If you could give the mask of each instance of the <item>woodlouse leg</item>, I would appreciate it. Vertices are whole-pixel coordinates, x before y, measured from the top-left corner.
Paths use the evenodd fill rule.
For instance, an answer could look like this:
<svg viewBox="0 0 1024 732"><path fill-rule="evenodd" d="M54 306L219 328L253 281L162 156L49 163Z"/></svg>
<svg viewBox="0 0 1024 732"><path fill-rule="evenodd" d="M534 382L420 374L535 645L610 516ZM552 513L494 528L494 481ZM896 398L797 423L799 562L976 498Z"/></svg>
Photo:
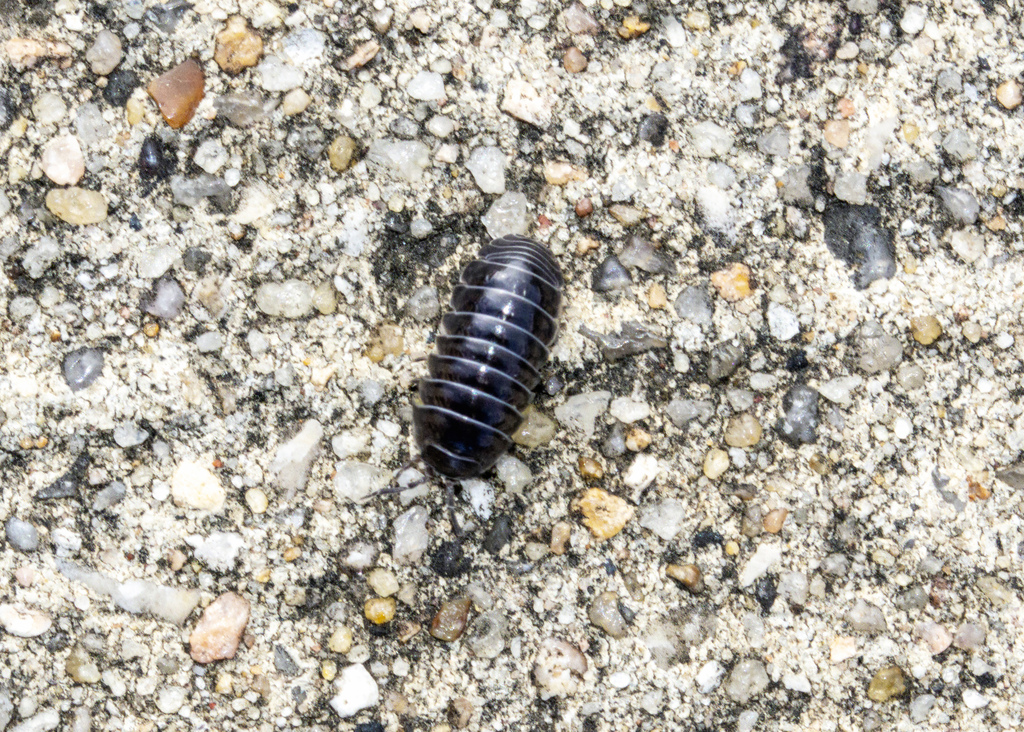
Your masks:
<svg viewBox="0 0 1024 732"><path fill-rule="evenodd" d="M379 497L398 494L417 487L429 481L434 477L433 472L427 465L424 476L420 479L406 486L400 486L396 484L398 476L408 469L421 462L421 458L418 456L411 459L394 472L391 484L387 487L373 493L368 496L367 500L371 500Z"/></svg>

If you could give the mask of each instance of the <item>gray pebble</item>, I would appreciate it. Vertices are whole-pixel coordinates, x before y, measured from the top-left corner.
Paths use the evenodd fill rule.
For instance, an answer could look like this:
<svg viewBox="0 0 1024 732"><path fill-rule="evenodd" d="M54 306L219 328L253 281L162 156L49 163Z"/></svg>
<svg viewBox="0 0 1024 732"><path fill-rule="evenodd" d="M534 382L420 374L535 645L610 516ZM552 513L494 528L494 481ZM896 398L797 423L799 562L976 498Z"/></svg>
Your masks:
<svg viewBox="0 0 1024 732"><path fill-rule="evenodd" d="M621 358L645 352L653 349L666 347L669 343L666 339L653 333L640 323L633 321L626 321L618 333L601 334L583 325L580 329L581 334L597 343L600 347L605 360L614 362Z"/></svg>
<svg viewBox="0 0 1024 732"><path fill-rule="evenodd" d="M742 346L734 342L724 342L714 347L710 353L707 371L707 378L710 383L715 384L727 379L738 369L745 359L745 352Z"/></svg>
<svg viewBox="0 0 1024 732"><path fill-rule="evenodd" d="M592 289L596 292L605 293L618 293L628 289L632 282L632 278L628 271L616 256L611 255L600 264L594 272Z"/></svg>
<svg viewBox="0 0 1024 732"><path fill-rule="evenodd" d="M588 614L591 623L600 628L612 638L621 638L625 636L627 628L626 620L620 612L618 596L616 592L607 591L599 594L594 600L589 609Z"/></svg>
<svg viewBox="0 0 1024 732"><path fill-rule="evenodd" d="M104 354L100 349L92 348L81 348L68 353L65 357L63 363L63 372L65 379L72 391L78 391L91 385L101 374L104 362Z"/></svg>
<svg viewBox="0 0 1024 732"><path fill-rule="evenodd" d="M712 324L713 309L707 289L701 286L691 285L683 290L675 301L674 308L678 316L708 330Z"/></svg>
<svg viewBox="0 0 1024 732"><path fill-rule="evenodd" d="M785 413L779 425L779 432L784 439L795 445L814 442L816 438L816 430L819 423L818 410L818 392L809 386L802 384L796 384L785 395L783 399L783 408Z"/></svg>
<svg viewBox="0 0 1024 732"><path fill-rule="evenodd" d="M859 597L854 606L847 615L846 620L854 631L870 633L883 632L886 628L885 618L880 608Z"/></svg>
<svg viewBox="0 0 1024 732"><path fill-rule="evenodd" d="M857 339L859 354L859 366L862 371L868 374L873 374L892 369L902 361L903 355L903 348L901 343L897 338L886 333L881 325L874 321L869 321L862 327Z"/></svg>
<svg viewBox="0 0 1024 732"><path fill-rule="evenodd" d="M713 416L714 410L712 402L704 400L680 399L671 400L666 407L666 414L675 426L682 428L694 420L705 422Z"/></svg>
<svg viewBox="0 0 1024 732"><path fill-rule="evenodd" d="M16 549L23 552L32 552L37 550L39 545L39 537L38 530L31 524L25 521L12 517L5 524L5 533L8 543Z"/></svg>

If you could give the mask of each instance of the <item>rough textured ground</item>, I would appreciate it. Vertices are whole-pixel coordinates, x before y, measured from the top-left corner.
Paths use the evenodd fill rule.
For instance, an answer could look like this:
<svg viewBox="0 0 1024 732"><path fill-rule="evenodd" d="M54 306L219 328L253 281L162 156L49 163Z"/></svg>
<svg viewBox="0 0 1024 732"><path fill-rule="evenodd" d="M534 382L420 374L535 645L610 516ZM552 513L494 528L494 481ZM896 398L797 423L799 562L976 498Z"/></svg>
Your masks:
<svg viewBox="0 0 1024 732"><path fill-rule="evenodd" d="M901 730L1018 729L1022 722L1024 283L1021 11L1015 0L646 3L470 2L209 0L167 2L0 1L0 521L0 729L486 729ZM408 409L439 321L425 287L437 288L441 303L488 235L516 229L550 245L567 275L562 332L537 400L536 447L518 446L502 471L460 491L461 563L439 489L359 503L413 455ZM228 591L248 601L250 616L233 659L195 663L201 609ZM192 118L173 130L145 91L152 80L191 58L204 72L204 95ZM215 39L235 13L262 39L262 66L225 70ZM446 642L428 632L442 602L471 597L467 634ZM73 392L63 370L70 352L103 354L99 378ZM622 358L593 339L640 322L654 335ZM613 501L594 487L620 498L621 529L587 515ZM248 121L223 106L226 94L259 95ZM90 52L104 28L120 38L122 55ZM93 206L77 219L51 192L75 185L66 195ZM784 421L798 383L819 391ZM416 547L425 508L430 547Z"/></svg>

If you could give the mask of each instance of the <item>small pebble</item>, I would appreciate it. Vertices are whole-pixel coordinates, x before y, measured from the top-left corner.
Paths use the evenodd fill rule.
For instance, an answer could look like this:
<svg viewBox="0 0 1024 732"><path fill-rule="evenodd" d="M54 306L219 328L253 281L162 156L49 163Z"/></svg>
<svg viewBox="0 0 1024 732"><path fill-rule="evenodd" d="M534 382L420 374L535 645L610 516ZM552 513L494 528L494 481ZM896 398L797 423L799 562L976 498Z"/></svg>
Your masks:
<svg viewBox="0 0 1024 732"><path fill-rule="evenodd" d="M228 592L221 595L206 608L189 638L190 654L193 660L198 663L205 664L234 657L250 617L250 604L246 599L232 592Z"/></svg>
<svg viewBox="0 0 1024 732"><path fill-rule="evenodd" d="M725 451L717 448L709 451L706 455L703 462L703 472L705 476L711 480L716 480L724 474L729 467L730 463L729 454Z"/></svg>
<svg viewBox="0 0 1024 732"><path fill-rule="evenodd" d="M65 670L67 674L74 682L84 684L94 684L100 681L101 675L98 667L84 647L80 645L76 645L69 654L65 662Z"/></svg>
<svg viewBox="0 0 1024 732"><path fill-rule="evenodd" d="M746 412L730 418L723 437L726 444L732 447L750 447L757 444L760 440L762 435L762 427L756 418L751 414Z"/></svg>
<svg viewBox="0 0 1024 732"><path fill-rule="evenodd" d="M763 527L766 532L773 534L779 533L782 529L789 512L787 509L780 508L774 509L765 514L763 521Z"/></svg>
<svg viewBox="0 0 1024 732"><path fill-rule="evenodd" d="M683 585L686 589L695 594L700 592L704 589L703 575L699 567L695 564L669 564L665 566L665 571L668 576Z"/></svg>
<svg viewBox="0 0 1024 732"><path fill-rule="evenodd" d="M534 661L533 674L539 688L541 699L573 695L577 690L582 676L587 672L588 666L586 657L577 647L562 639L551 637L541 641Z"/></svg>
<svg viewBox="0 0 1024 732"><path fill-rule="evenodd" d="M107 218L108 206L106 198L101 192L88 190L77 187L50 190L45 196L45 204L48 210L56 217L70 224L83 226L102 222Z"/></svg>
<svg viewBox="0 0 1024 732"><path fill-rule="evenodd" d="M784 415L779 424L779 432L782 437L793 445L812 443L816 440L819 421L818 406L818 392L809 386L802 384L796 384L787 391L783 398L783 405Z"/></svg>
<svg viewBox="0 0 1024 732"><path fill-rule="evenodd" d="M892 665L879 670L870 681L867 694L869 699L876 702L883 703L902 696L907 692L907 686L903 672L898 666Z"/></svg>
<svg viewBox="0 0 1024 732"><path fill-rule="evenodd" d="M930 345L936 341L942 334L943 330L940 322L935 316L931 315L910 318L911 333L915 341L925 346Z"/></svg>
<svg viewBox="0 0 1024 732"><path fill-rule="evenodd" d="M376 625L381 625L390 622L395 616L397 607L396 600L391 597L379 597L367 600L364 609L364 614L366 618Z"/></svg>
<svg viewBox="0 0 1024 732"><path fill-rule="evenodd" d="M191 120L205 94L205 79L201 68L196 61L189 59L153 80L147 88L148 93L156 102L166 122L174 129L179 129Z"/></svg>
<svg viewBox="0 0 1024 732"><path fill-rule="evenodd" d="M52 619L43 612L11 604L0 604L0 625L6 633L16 637L25 638L34 638L46 633L52 626Z"/></svg>
<svg viewBox="0 0 1024 732"><path fill-rule="evenodd" d="M592 603L588 611L588 616L592 624L600 628L612 638L621 638L625 636L627 628L626 621L619 609L619 598L616 592L607 591L599 594Z"/></svg>
<svg viewBox="0 0 1024 732"><path fill-rule="evenodd" d="M335 694L330 701L331 708L342 718L351 718L363 710L376 706L380 700L380 693L377 683L363 665L355 664L347 667L335 678L334 685Z"/></svg>
<svg viewBox="0 0 1024 732"><path fill-rule="evenodd" d="M565 53L562 60L563 66L568 73L580 73L586 70L589 61L579 48L575 46L571 46Z"/></svg>
<svg viewBox="0 0 1024 732"><path fill-rule="evenodd" d="M886 622L881 609L859 597L855 604L847 615L846 619L852 629L859 632L872 633L878 633L886 630Z"/></svg>
<svg viewBox="0 0 1024 732"><path fill-rule="evenodd" d="M434 637L445 642L453 642L461 637L467 626L468 618L472 603L469 598L460 598L444 602L431 622L429 633Z"/></svg>
<svg viewBox="0 0 1024 732"><path fill-rule="evenodd" d="M336 629L332 634L328 640L328 648L334 653L345 655L351 650L353 643L353 634L351 629L345 625Z"/></svg>
<svg viewBox="0 0 1024 732"><path fill-rule="evenodd" d="M176 505L189 507L212 512L219 511L225 503L226 493L219 479L202 463L192 460L186 460L179 463L171 478L171 495Z"/></svg>
<svg viewBox="0 0 1024 732"><path fill-rule="evenodd" d="M746 704L754 697L760 694L768 687L770 680L763 663L756 660L749 659L741 661L734 666L724 686L725 691L731 700L742 705Z"/></svg>
<svg viewBox="0 0 1024 732"><path fill-rule="evenodd" d="M1005 109L1012 111L1021 105L1022 101L1022 87L1020 83L1013 79L1009 79L999 84L996 90L996 98L1000 105Z"/></svg>
<svg viewBox="0 0 1024 732"><path fill-rule="evenodd" d="M560 521L553 526L551 532L549 547L551 553L559 556L564 554L567 549L567 545L571 537L572 526L568 522Z"/></svg>
<svg viewBox="0 0 1024 732"><path fill-rule="evenodd" d="M70 352L65 356L62 365L62 369L65 380L73 392L79 391L91 385L101 375L104 362L104 356L103 351L93 348L81 348Z"/></svg>
<svg viewBox="0 0 1024 732"><path fill-rule="evenodd" d="M107 29L103 29L97 35L92 45L86 53L85 59L93 73L99 76L109 75L118 65L121 61L123 56L121 40L116 35Z"/></svg>
<svg viewBox="0 0 1024 732"><path fill-rule="evenodd" d="M50 180L59 185L74 185L82 178L85 172L84 157L78 140L72 135L62 135L51 140L44 146L41 157L41 167L44 173Z"/></svg>
<svg viewBox="0 0 1024 732"><path fill-rule="evenodd" d="M634 510L626 501L599 488L590 488L575 502L584 517L583 522L598 539L604 540L612 537L619 533L633 516Z"/></svg>
<svg viewBox="0 0 1024 732"><path fill-rule="evenodd" d="M536 448L546 444L553 439L556 431L556 424L552 419L535 408L529 406L524 414L525 419L511 439L518 445L529 448Z"/></svg>
<svg viewBox="0 0 1024 732"><path fill-rule="evenodd" d="M220 68L230 74L238 74L246 68L254 66L258 63L263 51L263 42L260 36L249 28L245 18L236 15L228 18L224 28L216 36L216 46L214 54L214 59Z"/></svg>

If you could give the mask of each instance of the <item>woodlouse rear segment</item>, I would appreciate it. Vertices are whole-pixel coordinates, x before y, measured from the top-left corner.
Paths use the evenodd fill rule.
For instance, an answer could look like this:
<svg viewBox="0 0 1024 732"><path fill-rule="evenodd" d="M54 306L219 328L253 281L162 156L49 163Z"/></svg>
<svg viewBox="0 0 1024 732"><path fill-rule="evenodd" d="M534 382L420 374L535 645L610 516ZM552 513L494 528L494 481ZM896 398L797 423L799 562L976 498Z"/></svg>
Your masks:
<svg viewBox="0 0 1024 732"><path fill-rule="evenodd" d="M440 475L456 478L474 477L488 470L512 445L511 436L523 422L523 410L532 400L533 390L541 380L540 372L557 337L563 279L559 265L546 247L522 236L504 236L483 247L478 258L465 268L451 299L451 310L442 319L443 333L437 337L436 351L428 359L428 376L419 383L420 404L414 405L414 436L424 461Z"/></svg>

